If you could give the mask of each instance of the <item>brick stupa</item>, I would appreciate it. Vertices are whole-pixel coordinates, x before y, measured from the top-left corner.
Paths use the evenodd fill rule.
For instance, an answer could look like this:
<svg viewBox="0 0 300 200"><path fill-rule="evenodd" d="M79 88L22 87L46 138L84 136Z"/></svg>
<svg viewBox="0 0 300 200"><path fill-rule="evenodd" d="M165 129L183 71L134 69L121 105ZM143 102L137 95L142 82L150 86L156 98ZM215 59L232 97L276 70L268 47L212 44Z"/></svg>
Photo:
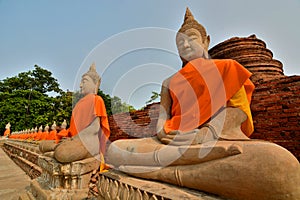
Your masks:
<svg viewBox="0 0 300 200"><path fill-rule="evenodd" d="M273 59L273 54L271 50L267 49L265 42L259 39L254 35L250 35L252 36L242 38L238 37L234 37L218 44L209 50L209 54L211 58L220 59L229 59L227 58L233 59L237 61L244 66L251 72L253 73L251 80L256 83L277 78L284 76L283 71L283 66L281 62L277 60Z"/></svg>

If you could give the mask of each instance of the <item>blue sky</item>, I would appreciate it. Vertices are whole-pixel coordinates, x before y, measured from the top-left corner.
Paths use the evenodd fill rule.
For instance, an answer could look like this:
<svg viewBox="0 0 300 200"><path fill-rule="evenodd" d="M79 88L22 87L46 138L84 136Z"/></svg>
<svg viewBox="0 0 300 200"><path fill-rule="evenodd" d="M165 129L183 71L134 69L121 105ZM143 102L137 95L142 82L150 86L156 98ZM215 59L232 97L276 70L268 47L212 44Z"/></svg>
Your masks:
<svg viewBox="0 0 300 200"><path fill-rule="evenodd" d="M300 0L287 0L283 1L261 0L244 1L232 0L192 0L188 1L160 0L145 1L135 0L128 1L64 0L39 1L27 0L0 0L0 80L16 75L21 72L31 70L36 64L52 72L63 90L77 90L81 74L87 70L91 62L96 62L97 70L102 74L102 84L100 88L105 92L119 97L138 108L142 107L151 95L151 91L159 92L162 80L178 70L181 63L177 55L174 35L181 25L187 5L197 20L205 26L211 38L210 48L225 40L235 36L244 37L254 34L266 42L267 46L274 54L274 58L280 60L284 66L284 74L289 75L300 75L300 59L298 47L300 46L300 28L299 24L300 14ZM150 42L158 42L153 47ZM144 43L147 40L149 44Z"/></svg>

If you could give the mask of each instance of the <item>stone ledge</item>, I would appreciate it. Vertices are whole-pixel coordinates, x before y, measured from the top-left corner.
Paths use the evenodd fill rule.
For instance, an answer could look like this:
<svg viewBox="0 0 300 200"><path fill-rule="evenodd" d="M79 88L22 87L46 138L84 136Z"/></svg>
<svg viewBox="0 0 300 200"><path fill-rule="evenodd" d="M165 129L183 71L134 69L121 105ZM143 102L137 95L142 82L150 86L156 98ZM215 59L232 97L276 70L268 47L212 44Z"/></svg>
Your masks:
<svg viewBox="0 0 300 200"><path fill-rule="evenodd" d="M88 158L83 160L70 163L63 164L58 162L54 159L50 157L44 156L39 156L38 165L44 170L38 180L42 184L47 184L49 188L70 189L79 189L88 188L88 184L90 180L91 172L96 169L99 165L99 161L94 158Z"/></svg>
<svg viewBox="0 0 300 200"><path fill-rule="evenodd" d="M153 181L132 177L125 174L121 172L114 170L110 170L107 172L105 172L100 175L99 182L97 186L99 194L98 199L103 199L107 200L112 199L156 199L187 199L191 200L195 199L200 200L224 200L224 198L198 191L176 186L170 184Z"/></svg>
<svg viewBox="0 0 300 200"><path fill-rule="evenodd" d="M40 184L39 184L37 180L33 180L30 185L30 189L29 194L31 200L47 200L58 199L65 200L69 199L76 200L81 200L86 199L86 198L88 194L88 188L84 189L74 189L70 190L64 189L56 189L45 187ZM22 200L27 200L25 199L19 199Z"/></svg>
<svg viewBox="0 0 300 200"><path fill-rule="evenodd" d="M14 142L6 141L3 146L3 149L8 156L21 168L22 168L31 179L33 179L41 175L42 169L37 165L37 161L39 154L35 152L33 152L27 149L25 149L23 145L19 144L18 145Z"/></svg>

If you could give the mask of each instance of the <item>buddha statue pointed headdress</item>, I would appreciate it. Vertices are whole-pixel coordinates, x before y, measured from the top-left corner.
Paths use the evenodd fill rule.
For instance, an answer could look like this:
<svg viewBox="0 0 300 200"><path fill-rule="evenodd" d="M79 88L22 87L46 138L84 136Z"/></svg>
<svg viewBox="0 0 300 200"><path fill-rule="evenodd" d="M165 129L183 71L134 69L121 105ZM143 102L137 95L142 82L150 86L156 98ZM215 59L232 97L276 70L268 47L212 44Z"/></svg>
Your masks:
<svg viewBox="0 0 300 200"><path fill-rule="evenodd" d="M186 30L193 28L197 30L198 30L202 37L203 42L207 41L207 48L208 48L210 40L210 36L208 35L207 34L206 29L199 23L195 20L193 15L187 6L186 11L184 18L184 21L181 27L178 31L177 36L179 33L183 33L184 34Z"/></svg>
<svg viewBox="0 0 300 200"><path fill-rule="evenodd" d="M96 69L95 63L93 62L88 71L87 73L86 71L85 75L84 73L82 77L87 76L89 76L91 79L92 77L92 79L97 86L97 91L100 85L101 79L101 78L97 72Z"/></svg>
<svg viewBox="0 0 300 200"><path fill-rule="evenodd" d="M67 123L65 119L64 120L62 124L61 123L61 128L66 128L67 127Z"/></svg>

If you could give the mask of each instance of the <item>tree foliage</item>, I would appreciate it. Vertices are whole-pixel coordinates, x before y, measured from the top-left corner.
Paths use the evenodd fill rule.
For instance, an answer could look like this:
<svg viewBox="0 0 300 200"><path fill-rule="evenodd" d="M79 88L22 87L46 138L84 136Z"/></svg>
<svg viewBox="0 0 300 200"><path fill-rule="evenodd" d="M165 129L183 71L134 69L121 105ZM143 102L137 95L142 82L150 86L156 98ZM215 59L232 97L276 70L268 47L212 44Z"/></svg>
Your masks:
<svg viewBox="0 0 300 200"><path fill-rule="evenodd" d="M10 122L12 131L15 131L34 128L42 125L44 128L46 124L51 125L55 120L58 126L65 118L68 124L69 124L73 108L78 101L83 96L78 92L65 92L61 90L59 84L55 78L53 77L51 72L36 65L35 65L33 71L23 72L20 73L16 76L0 81L0 136L4 133L6 124ZM119 97L111 97L100 90L97 92L103 99L107 110L107 114L109 115L121 112L127 112L135 109L131 106L122 102ZM48 95L52 92L59 94L54 97Z"/></svg>
<svg viewBox="0 0 300 200"><path fill-rule="evenodd" d="M147 101L146 104L149 104L154 102L158 99L160 98L160 94L154 91L152 91L152 97L151 95L150 100Z"/></svg>
<svg viewBox="0 0 300 200"><path fill-rule="evenodd" d="M23 72L19 73L17 76L5 79L0 82L0 130L1 136L5 129L5 125L9 122L12 124L11 130L20 130L43 126L54 121L61 122L65 119L67 120L70 118L72 109L72 94L71 96L60 89L57 80L53 77L51 72L36 65L35 65L33 71ZM46 94L49 92L54 92L59 94L57 97L53 97Z"/></svg>
<svg viewBox="0 0 300 200"><path fill-rule="evenodd" d="M115 96L113 97L107 94L104 94L103 91L99 90L98 91L98 95L101 96L104 101L106 108L107 114L109 115L126 112L134 111L135 109L134 107L124 102L122 102L120 98Z"/></svg>
<svg viewBox="0 0 300 200"><path fill-rule="evenodd" d="M48 92L54 92L58 93L62 92L56 79L53 77L51 72L38 66L39 65L35 65L33 71L23 72L19 73L17 76L9 78L3 79L5 80L0 81L0 92L7 92L12 93L13 91L20 90L32 90L37 91L43 94L47 93Z"/></svg>

